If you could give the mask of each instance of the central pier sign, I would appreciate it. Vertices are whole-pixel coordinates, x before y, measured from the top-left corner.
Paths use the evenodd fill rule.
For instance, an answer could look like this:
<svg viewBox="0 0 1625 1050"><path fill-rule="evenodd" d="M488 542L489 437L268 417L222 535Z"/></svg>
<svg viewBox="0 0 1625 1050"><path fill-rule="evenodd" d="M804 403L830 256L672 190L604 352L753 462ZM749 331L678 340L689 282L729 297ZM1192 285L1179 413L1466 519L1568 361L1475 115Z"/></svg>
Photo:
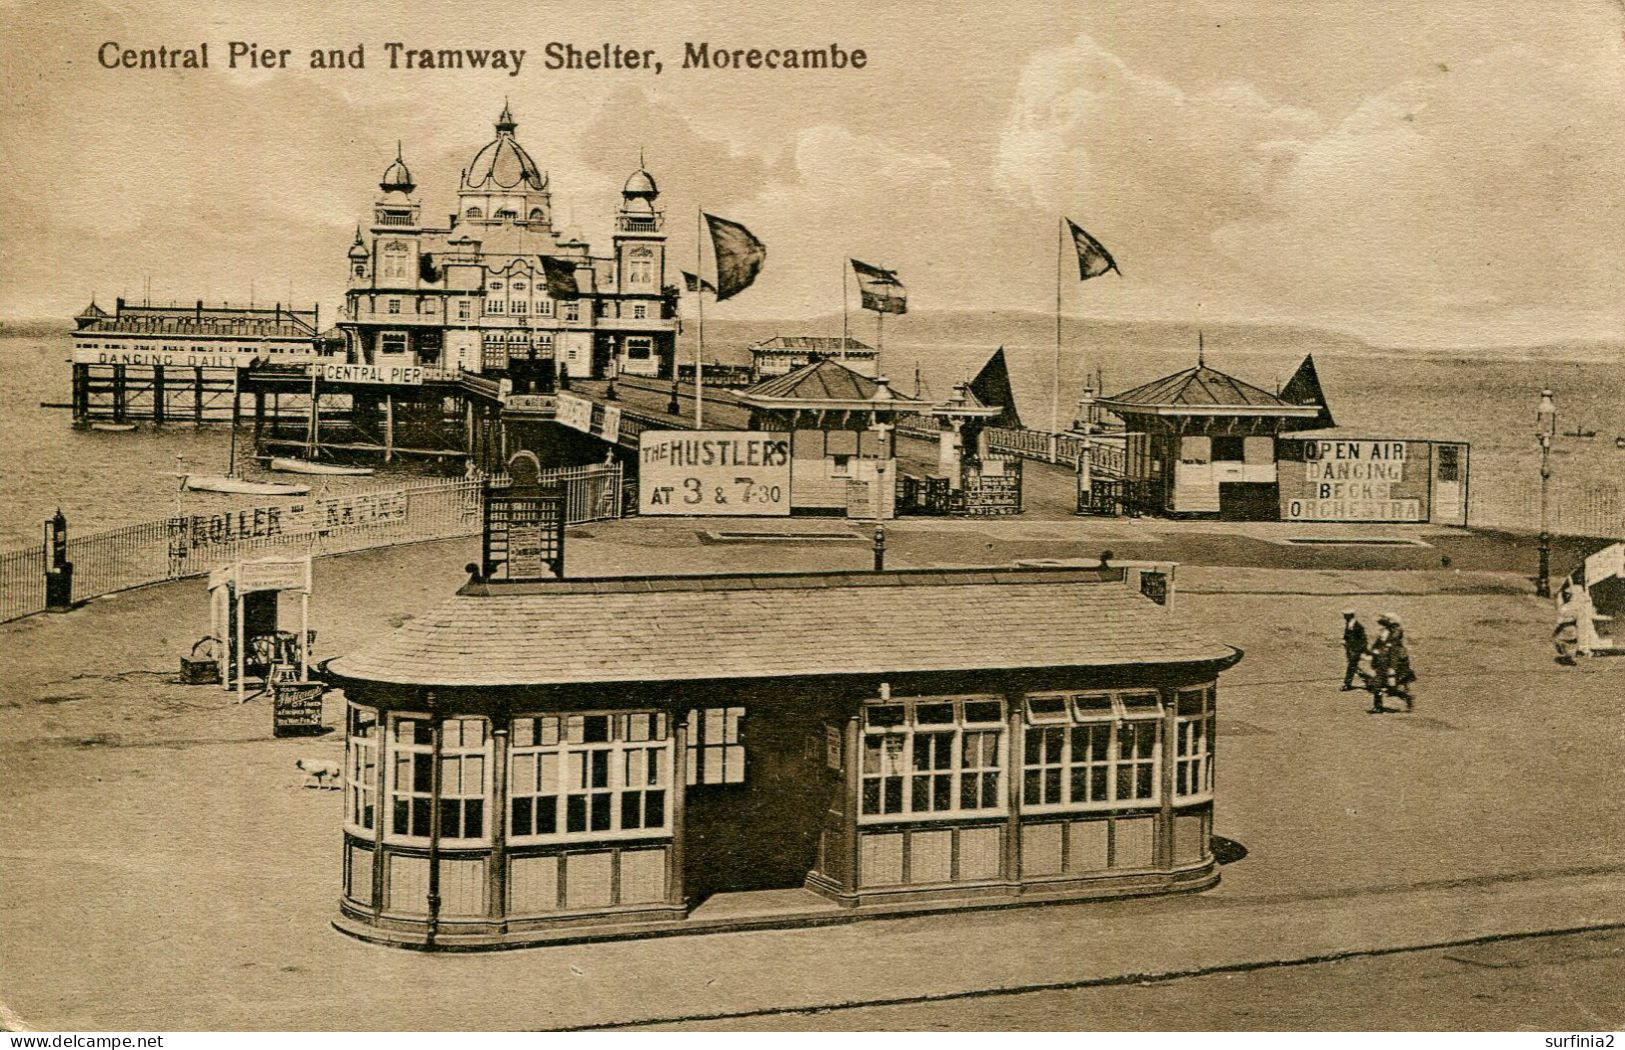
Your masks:
<svg viewBox="0 0 1625 1050"><path fill-rule="evenodd" d="M651 515L683 515L784 516L790 514L790 436L786 433L739 431L644 431L640 436L639 459L640 514Z"/></svg>

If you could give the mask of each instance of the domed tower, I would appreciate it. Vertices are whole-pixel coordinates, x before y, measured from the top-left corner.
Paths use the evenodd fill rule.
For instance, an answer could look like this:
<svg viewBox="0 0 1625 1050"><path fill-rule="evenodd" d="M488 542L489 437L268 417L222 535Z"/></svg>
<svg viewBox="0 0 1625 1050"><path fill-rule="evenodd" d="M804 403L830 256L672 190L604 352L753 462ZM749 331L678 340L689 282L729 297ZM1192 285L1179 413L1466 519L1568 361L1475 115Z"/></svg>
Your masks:
<svg viewBox="0 0 1625 1050"><path fill-rule="evenodd" d="M511 223L550 231L551 209L548 179L514 137L516 125L507 102L495 125L496 137L479 150L462 175L458 192L460 222L478 224Z"/></svg>
<svg viewBox="0 0 1625 1050"><path fill-rule="evenodd" d="M356 229L354 240L348 252L349 273L348 282L353 287L366 284L368 282L371 254L363 238L359 224Z"/></svg>
<svg viewBox="0 0 1625 1050"><path fill-rule="evenodd" d="M418 225L419 204L409 196L415 190L416 185L403 159L401 145L398 141L396 158L386 169L380 181L380 195L375 204L375 226L414 227Z"/></svg>
<svg viewBox="0 0 1625 1050"><path fill-rule="evenodd" d="M665 234L663 230L663 214L656 206L659 191L655 179L645 166L640 152L640 166L627 180L622 189L622 203L617 212L614 238L618 289L623 294L648 294L658 298L664 281Z"/></svg>

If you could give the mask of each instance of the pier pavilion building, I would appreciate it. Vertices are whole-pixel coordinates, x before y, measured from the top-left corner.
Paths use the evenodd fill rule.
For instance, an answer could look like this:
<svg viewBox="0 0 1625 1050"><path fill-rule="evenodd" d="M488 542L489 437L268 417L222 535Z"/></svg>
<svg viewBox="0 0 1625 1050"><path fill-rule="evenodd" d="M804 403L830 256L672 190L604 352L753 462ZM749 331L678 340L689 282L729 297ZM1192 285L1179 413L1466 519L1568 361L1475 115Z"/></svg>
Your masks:
<svg viewBox="0 0 1625 1050"><path fill-rule="evenodd" d="M459 178L456 209L442 226L424 221L416 182L400 151L383 173L370 224L358 228L349 252L345 316L341 321L352 363L409 365L513 379L517 389L528 389L565 367L573 378L589 378L621 373L655 377L670 375L676 332L676 290L666 285L666 235L655 177L641 166L623 184L609 255L595 254L578 230L557 226L548 176L516 138L517 123L506 104L495 125L495 137L476 152Z"/></svg>
<svg viewBox="0 0 1625 1050"><path fill-rule="evenodd" d="M820 921L950 907L1080 899L1201 889L1219 879L1212 847L1217 679L1242 653L1196 634L1174 614L1173 566L1129 563L1098 567L783 573L470 582L453 598L379 642L326 664L323 675L347 697L343 873L338 928L369 940L412 947L475 948L772 922Z"/></svg>

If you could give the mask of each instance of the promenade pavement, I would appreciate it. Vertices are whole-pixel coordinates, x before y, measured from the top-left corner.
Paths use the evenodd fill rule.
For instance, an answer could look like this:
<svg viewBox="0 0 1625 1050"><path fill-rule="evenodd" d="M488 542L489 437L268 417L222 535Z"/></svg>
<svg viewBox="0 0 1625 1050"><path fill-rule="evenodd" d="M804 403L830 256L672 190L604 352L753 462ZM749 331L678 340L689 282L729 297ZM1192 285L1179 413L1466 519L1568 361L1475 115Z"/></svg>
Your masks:
<svg viewBox="0 0 1625 1050"><path fill-rule="evenodd" d="M174 685L175 660L207 626L202 582L185 581L101 599L73 612L0 625L6 658L0 689L0 1000L32 1027L92 1029L257 1028L553 1028L730 1015L1012 988L1040 988L1418 947L1547 930L1625 925L1625 659L1555 666L1548 644L1551 611L1513 570L1449 568L1429 565L1362 570L1323 550L1332 567L1315 567L1265 529L1172 528L1156 522L1155 557L1180 560L1178 608L1207 633L1248 653L1221 682L1217 832L1247 851L1206 894L1074 905L964 912L833 926L577 945L469 956L430 956L362 944L331 931L340 881L339 793L305 789L295 758L338 759L339 739L272 740L265 702L236 705L220 689ZM571 573L864 567L867 532L835 522L641 521L571 529ZM323 655L340 654L423 612L456 588L478 545L472 538L318 560L312 611ZM1125 522L888 524L888 565L966 564L1089 556ZM1340 692L1339 608L1351 601L1366 615L1393 610L1405 619L1421 681L1415 714L1366 715L1364 694ZM857 540L717 542L720 532L856 533ZM1202 552L1230 552L1233 562L1214 564ZM1433 532L1401 530L1434 544Z"/></svg>

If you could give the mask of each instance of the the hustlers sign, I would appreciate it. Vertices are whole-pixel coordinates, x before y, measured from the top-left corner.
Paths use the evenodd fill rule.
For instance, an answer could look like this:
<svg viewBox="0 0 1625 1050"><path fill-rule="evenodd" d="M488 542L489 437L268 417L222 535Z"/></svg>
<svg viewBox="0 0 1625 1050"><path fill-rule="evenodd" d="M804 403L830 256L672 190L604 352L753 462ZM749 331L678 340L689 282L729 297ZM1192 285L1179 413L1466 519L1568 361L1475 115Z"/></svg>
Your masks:
<svg viewBox="0 0 1625 1050"><path fill-rule="evenodd" d="M1431 445L1425 441L1300 439L1280 438L1279 443L1279 477L1283 520L1328 521L1416 522L1427 521Z"/></svg>
<svg viewBox="0 0 1625 1050"><path fill-rule="evenodd" d="M785 433L734 431L644 431L640 436L639 467L640 513L648 515L788 515L790 511L790 437Z"/></svg>

